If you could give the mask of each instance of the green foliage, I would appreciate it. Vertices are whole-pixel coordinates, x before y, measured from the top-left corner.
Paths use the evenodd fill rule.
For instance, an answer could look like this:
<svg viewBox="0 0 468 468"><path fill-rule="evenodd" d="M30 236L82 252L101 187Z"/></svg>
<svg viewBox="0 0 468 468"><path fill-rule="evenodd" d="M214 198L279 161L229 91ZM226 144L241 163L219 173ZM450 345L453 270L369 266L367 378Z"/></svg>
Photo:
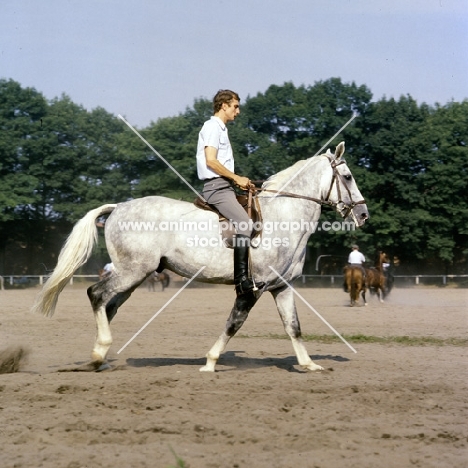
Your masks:
<svg viewBox="0 0 468 468"><path fill-rule="evenodd" d="M259 176L267 177L291 165L297 161L311 156L356 112L362 112L368 105L371 98L370 92L364 87L359 88L354 84L345 86L338 78L323 82L318 82L313 86L296 88L292 83L286 83L282 86L273 85L264 93L248 99L231 133L236 154L240 156L240 165L244 164L247 156L255 158L255 163L249 165L255 167Z"/></svg>
<svg viewBox="0 0 468 468"><path fill-rule="evenodd" d="M47 111L47 104L45 99L35 90L31 88L22 89L19 84L11 80L0 80L0 126L2 130L0 137L0 222L22 218L22 213L25 207L34 202L36 198L34 192L36 180L29 172L29 150L36 140L43 118Z"/></svg>
<svg viewBox="0 0 468 468"><path fill-rule="evenodd" d="M439 271L453 267L461 271L466 270L466 253L468 246L467 227L466 174L467 170L468 112L468 102L451 103L444 107L430 108L426 105L418 106L410 96L398 99L384 100L372 104L363 116L359 124L362 129L364 142L355 153L356 163L367 171L363 179L355 174L362 192L369 201L371 218L365 231L373 233L373 244L396 256L405 264L414 264L427 267L432 266Z"/></svg>
<svg viewBox="0 0 468 468"><path fill-rule="evenodd" d="M436 271L455 272L465 271L468 254L468 207L466 197L468 186L468 101L433 107L418 104L410 96L373 102L368 87L342 83L337 77L309 86L272 85L265 92L241 101L241 115L228 127L236 158L236 172L260 180L316 153L355 112L359 116L330 146L345 140L347 162L368 205L371 217L362 229L349 232L316 232L309 240L309 258L323 254L332 254L345 258L351 244L357 242L368 258L383 249L406 265L432 268ZM13 80L0 80L0 221L0 270L11 272L13 259L33 270L32 262L51 264L73 223L95 206L151 195L161 195L191 201L195 195L164 162L118 119L101 108L88 111L65 96L48 101L33 88L23 88ZM213 112L210 100L199 99L183 113L153 122L140 133L194 188L201 189L196 172L195 154L199 129ZM324 209L321 220L337 221L337 214Z"/></svg>

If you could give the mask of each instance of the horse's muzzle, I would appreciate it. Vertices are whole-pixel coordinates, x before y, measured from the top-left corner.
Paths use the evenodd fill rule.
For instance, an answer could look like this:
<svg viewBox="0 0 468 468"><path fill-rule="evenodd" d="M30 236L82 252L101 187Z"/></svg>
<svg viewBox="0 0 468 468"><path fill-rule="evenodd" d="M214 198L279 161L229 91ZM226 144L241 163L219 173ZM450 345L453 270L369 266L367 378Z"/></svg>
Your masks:
<svg viewBox="0 0 468 468"><path fill-rule="evenodd" d="M357 205L352 209L352 213L351 215L354 221L358 227L361 227L370 217L367 209L367 205L363 204L361 205Z"/></svg>

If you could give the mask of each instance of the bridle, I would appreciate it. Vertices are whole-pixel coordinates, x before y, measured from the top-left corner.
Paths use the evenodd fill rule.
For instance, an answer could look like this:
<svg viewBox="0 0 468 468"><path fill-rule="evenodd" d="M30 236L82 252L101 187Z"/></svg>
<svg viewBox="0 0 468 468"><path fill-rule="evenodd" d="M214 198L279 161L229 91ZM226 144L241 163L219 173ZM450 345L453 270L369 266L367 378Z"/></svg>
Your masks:
<svg viewBox="0 0 468 468"><path fill-rule="evenodd" d="M354 206L366 203L364 199L357 201L353 201L351 192L343 178L343 176L338 172L337 167L346 162L343 160L337 161L331 158L329 154L324 154L329 160L333 173L329 189L325 198L319 199L303 195L294 194L289 192L259 188L252 191L257 193L262 192L276 193L281 196L293 198L303 199L314 202L323 206L330 206L340 213L343 218L345 218L352 214L355 221L356 221L353 211ZM347 205L342 199L342 194L341 185L345 188L351 202ZM330 197L334 184L336 185L338 197L338 202L331 201Z"/></svg>

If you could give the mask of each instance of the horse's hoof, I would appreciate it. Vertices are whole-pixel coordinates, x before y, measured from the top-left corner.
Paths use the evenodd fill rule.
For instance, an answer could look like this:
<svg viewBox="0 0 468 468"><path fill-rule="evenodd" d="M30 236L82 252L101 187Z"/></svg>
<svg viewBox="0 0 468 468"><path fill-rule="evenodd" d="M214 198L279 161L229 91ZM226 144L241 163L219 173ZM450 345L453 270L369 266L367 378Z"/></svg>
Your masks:
<svg viewBox="0 0 468 468"><path fill-rule="evenodd" d="M104 361L96 370L96 372L102 372L107 370L111 370L112 368L112 367L109 363L105 362Z"/></svg>
<svg viewBox="0 0 468 468"><path fill-rule="evenodd" d="M201 367L199 370L201 372L215 372L215 367L217 362L217 358L211 358L208 352L207 359L205 366Z"/></svg>
<svg viewBox="0 0 468 468"><path fill-rule="evenodd" d="M366 306L369 304L367 303L363 304Z"/></svg>
<svg viewBox="0 0 468 468"><path fill-rule="evenodd" d="M314 363L310 364L302 367L305 369L311 371L318 372L326 370L321 366Z"/></svg>

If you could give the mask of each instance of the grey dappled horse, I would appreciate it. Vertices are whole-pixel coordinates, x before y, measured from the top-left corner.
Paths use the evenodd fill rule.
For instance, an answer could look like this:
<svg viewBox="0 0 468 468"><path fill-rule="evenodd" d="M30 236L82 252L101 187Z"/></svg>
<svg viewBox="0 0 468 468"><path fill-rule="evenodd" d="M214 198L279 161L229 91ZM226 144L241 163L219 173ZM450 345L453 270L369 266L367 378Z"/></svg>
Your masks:
<svg viewBox="0 0 468 468"><path fill-rule="evenodd" d="M140 284L155 270L167 269L190 279L204 267L196 280L210 283L233 284L233 251L220 242L217 214L196 208L192 203L156 196L151 196L117 204L107 204L90 211L75 225L60 254L56 268L38 296L32 310L50 317L54 312L59 295L76 270L88 260L97 238L96 218L110 213L105 225L105 236L108 252L115 268L112 274L87 289L96 321L97 333L90 363L83 367L92 371L105 366L107 353L112 343L110 323L120 307ZM286 332L291 339L300 366L312 371L324 369L312 361L301 339L301 331L292 290L285 282L291 283L302 274L307 242L314 229L305 229L306 223L317 223L321 212L321 205L331 206L344 218L352 220L360 227L369 216L366 205L343 157L345 143L339 143L334 155L330 152L301 161L269 178L258 195L264 226L259 246L251 249L251 273L256 281L265 283L263 290L242 295L237 297L224 331L206 356L208 361L201 371L214 371L217 360L229 341L241 327L252 308L265 290L273 295ZM192 229L165 230L149 230L125 229L125 224L133 221L167 227L169 222L190 224ZM287 183L287 192L281 190Z"/></svg>

